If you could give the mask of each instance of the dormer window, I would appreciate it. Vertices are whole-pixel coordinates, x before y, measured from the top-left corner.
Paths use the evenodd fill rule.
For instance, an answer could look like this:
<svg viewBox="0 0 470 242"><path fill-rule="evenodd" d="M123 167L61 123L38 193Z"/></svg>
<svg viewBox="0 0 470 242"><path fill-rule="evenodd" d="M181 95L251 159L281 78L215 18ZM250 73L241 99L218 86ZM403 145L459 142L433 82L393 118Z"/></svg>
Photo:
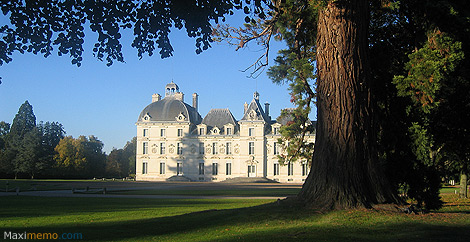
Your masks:
<svg viewBox="0 0 470 242"><path fill-rule="evenodd" d="M146 116L143 117L143 121L147 122L150 121L151 117L148 113L144 115Z"/></svg>
<svg viewBox="0 0 470 242"><path fill-rule="evenodd" d="M272 130L272 134L275 135L280 135L280 129L281 125L278 123L274 124L273 123Z"/></svg>
<svg viewBox="0 0 470 242"><path fill-rule="evenodd" d="M176 118L177 121L181 122L186 120L186 116L182 113L180 113Z"/></svg>
<svg viewBox="0 0 470 242"><path fill-rule="evenodd" d="M201 124L196 127L198 127L197 131L198 129L198 135L206 135L206 130L207 126L203 124Z"/></svg>
<svg viewBox="0 0 470 242"><path fill-rule="evenodd" d="M220 130L216 127L214 127L211 132L213 135L218 135L220 132Z"/></svg>
<svg viewBox="0 0 470 242"><path fill-rule="evenodd" d="M278 127L274 127L273 129L273 133L274 135L278 135L279 133L279 128Z"/></svg>
<svg viewBox="0 0 470 242"><path fill-rule="evenodd" d="M226 124L225 126L224 124L225 135L233 135L234 133L234 125L232 124Z"/></svg>

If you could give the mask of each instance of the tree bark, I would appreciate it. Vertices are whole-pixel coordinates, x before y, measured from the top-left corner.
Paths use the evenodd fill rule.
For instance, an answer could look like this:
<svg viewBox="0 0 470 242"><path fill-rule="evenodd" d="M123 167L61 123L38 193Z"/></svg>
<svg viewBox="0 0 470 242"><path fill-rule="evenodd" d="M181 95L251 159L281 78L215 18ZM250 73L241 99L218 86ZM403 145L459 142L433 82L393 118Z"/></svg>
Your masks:
<svg viewBox="0 0 470 242"><path fill-rule="evenodd" d="M298 197L306 206L322 209L343 209L359 207L370 207L375 204L386 203L400 203L398 197L388 185L385 177L378 164L376 128L373 119L373 105L369 85L368 29L369 21L368 0L345 0L343 1L332 1L320 11L318 20L317 45L317 124L315 150L313 157L311 170Z"/></svg>
<svg viewBox="0 0 470 242"><path fill-rule="evenodd" d="M468 197L467 190L468 192L467 188L468 184L467 183L467 174L465 172L461 172L460 178L460 182L459 197L462 198L466 198Z"/></svg>

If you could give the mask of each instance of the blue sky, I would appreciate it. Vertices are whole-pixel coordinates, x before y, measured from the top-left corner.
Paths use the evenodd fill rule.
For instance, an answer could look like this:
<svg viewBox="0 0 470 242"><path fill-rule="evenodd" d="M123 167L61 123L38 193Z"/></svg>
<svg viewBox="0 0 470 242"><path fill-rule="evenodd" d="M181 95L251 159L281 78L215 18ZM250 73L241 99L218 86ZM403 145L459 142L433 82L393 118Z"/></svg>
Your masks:
<svg viewBox="0 0 470 242"><path fill-rule="evenodd" d="M109 154L112 148L122 148L126 142L136 135L135 123L142 109L150 103L152 94L157 93L164 96L164 86L173 80L185 95L185 103L192 104L191 94L195 92L199 94L199 112L203 118L213 108L229 108L237 120L242 118L244 102L250 103L256 90L260 93L260 103L270 102L270 114L274 119L279 115L282 108L292 107L286 85L280 86L272 83L264 72L255 79L247 77L248 74L241 71L252 64L262 53L261 47L252 45L245 49L237 51L225 44L213 43L211 48L198 55L195 52L195 40L186 36L185 30L174 30L171 34L170 39L174 50L173 57L162 59L157 55L138 60L137 51L130 46L132 36L123 34L123 50L126 63L115 62L111 67L93 57L91 50L96 39L91 33L86 37L84 59L81 68L71 64L69 57L65 56L59 57L55 54L47 58L30 54L17 54L13 56L13 61L0 67L0 75L2 79L0 86L0 121L11 123L21 104L28 100L32 106L38 121L57 121L63 125L68 135L75 137L82 135L96 135L104 144L104 151ZM282 43L274 42L270 54L270 62L274 59L277 51L282 47ZM5 20L0 18L0 25L5 24Z"/></svg>

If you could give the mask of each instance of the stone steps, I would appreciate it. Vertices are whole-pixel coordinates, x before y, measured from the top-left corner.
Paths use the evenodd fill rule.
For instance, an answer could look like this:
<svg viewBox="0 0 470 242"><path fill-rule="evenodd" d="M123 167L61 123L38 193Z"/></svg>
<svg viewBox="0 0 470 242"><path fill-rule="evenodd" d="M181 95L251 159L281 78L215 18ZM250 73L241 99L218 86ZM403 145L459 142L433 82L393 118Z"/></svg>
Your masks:
<svg viewBox="0 0 470 242"><path fill-rule="evenodd" d="M273 180L261 177L237 177L233 178L230 178L223 181L220 182L227 183L278 183L278 182Z"/></svg>
<svg viewBox="0 0 470 242"><path fill-rule="evenodd" d="M167 181L178 182L189 182L192 180L190 179L189 178L184 176L179 176L175 175L173 176L172 176L166 179Z"/></svg>

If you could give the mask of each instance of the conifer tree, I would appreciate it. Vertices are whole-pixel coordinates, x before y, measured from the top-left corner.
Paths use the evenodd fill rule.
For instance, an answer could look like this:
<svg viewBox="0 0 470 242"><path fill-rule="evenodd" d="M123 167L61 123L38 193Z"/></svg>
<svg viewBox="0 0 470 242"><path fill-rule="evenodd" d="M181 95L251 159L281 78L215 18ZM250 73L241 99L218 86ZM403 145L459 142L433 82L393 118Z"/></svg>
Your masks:
<svg viewBox="0 0 470 242"><path fill-rule="evenodd" d="M8 137L8 148L9 158L12 163L12 170L15 175L16 180L18 173L22 172L26 169L24 165L26 158L29 163L34 156L32 153L26 155L20 155L20 151L23 152L24 143L24 139L27 134L33 130L36 126L36 118L33 111L33 108L27 100L20 107L18 112L15 117L12 123ZM28 137L28 142L36 138ZM28 147L31 144L27 144Z"/></svg>

